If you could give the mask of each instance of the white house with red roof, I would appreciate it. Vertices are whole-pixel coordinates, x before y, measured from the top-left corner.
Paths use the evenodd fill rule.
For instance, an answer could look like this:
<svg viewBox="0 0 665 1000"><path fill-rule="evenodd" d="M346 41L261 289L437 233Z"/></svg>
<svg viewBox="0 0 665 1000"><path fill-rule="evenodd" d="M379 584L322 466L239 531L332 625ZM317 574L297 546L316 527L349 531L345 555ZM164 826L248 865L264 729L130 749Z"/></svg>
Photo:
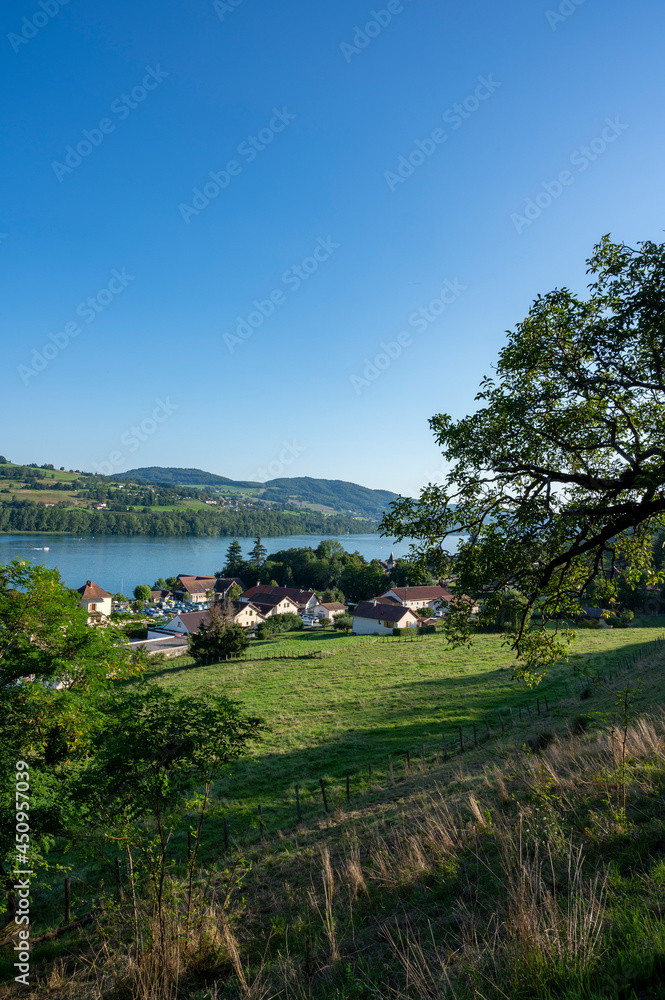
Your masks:
<svg viewBox="0 0 665 1000"><path fill-rule="evenodd" d="M448 588L438 585L431 586L418 586L394 587L380 596L384 599L389 599L413 610L424 607L430 607L438 609L443 607L442 601L448 604L454 595Z"/></svg>
<svg viewBox="0 0 665 1000"><path fill-rule="evenodd" d="M112 595L91 581L89 579L83 587L78 588L78 593L81 595L79 603L89 612L90 620L100 616L110 616L112 609Z"/></svg>
<svg viewBox="0 0 665 1000"><path fill-rule="evenodd" d="M255 602L277 597L287 599L296 606L298 613L310 612L319 602L319 598L314 592L297 588L283 587L258 584L247 590L241 595L240 600L247 600Z"/></svg>
<svg viewBox="0 0 665 1000"><path fill-rule="evenodd" d="M340 602L330 602L328 603L322 603L318 604L309 612L313 617L334 619L339 614L344 614L347 610L347 606Z"/></svg>
<svg viewBox="0 0 665 1000"><path fill-rule="evenodd" d="M353 633L361 635L371 634L375 635L392 634L394 628L404 629L418 627L420 620L411 609L399 604L388 603L375 599L358 604L352 613L353 619Z"/></svg>

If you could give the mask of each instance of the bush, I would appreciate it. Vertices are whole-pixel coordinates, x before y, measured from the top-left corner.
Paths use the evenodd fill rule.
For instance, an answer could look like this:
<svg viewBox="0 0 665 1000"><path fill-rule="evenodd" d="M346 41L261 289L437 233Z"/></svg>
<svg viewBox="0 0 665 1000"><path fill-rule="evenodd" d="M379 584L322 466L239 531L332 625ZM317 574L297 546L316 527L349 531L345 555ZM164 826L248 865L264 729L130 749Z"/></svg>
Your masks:
<svg viewBox="0 0 665 1000"><path fill-rule="evenodd" d="M243 652L249 647L249 639L241 625L233 623L226 626L222 620L214 620L208 625L202 624L197 632L189 636L189 653L198 661L206 659L220 660L229 655L235 655Z"/></svg>
<svg viewBox="0 0 665 1000"><path fill-rule="evenodd" d="M284 632L289 632L302 630L304 626L302 621L296 613L286 613L270 616L264 622L260 622L256 629L256 634L259 639L268 639Z"/></svg>

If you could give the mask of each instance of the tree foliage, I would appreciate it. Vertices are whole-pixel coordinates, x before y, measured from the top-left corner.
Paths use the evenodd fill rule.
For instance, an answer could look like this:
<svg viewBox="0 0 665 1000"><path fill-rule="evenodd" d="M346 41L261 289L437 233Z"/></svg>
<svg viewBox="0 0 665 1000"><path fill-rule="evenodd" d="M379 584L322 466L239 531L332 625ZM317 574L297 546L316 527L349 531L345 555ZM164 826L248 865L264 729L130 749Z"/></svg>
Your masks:
<svg viewBox="0 0 665 1000"><path fill-rule="evenodd" d="M569 635L546 626L576 611L593 581L597 599L612 600L620 575L632 584L645 574L650 583L659 579L652 562L652 536L665 522L665 246L646 242L633 249L603 238L587 265L594 278L584 299L563 288L538 297L501 352L494 376L484 378L477 400L482 404L475 414L456 420L445 414L435 415L429 423L451 469L443 485L429 484L417 500L399 498L382 522L382 530L395 536L416 538L416 553L442 577L456 576L460 590L483 597L486 614L493 618L505 589L514 586L527 600L512 641L520 662L517 672L531 678L564 653ZM470 615L446 615L446 624L455 620L459 639L468 638L472 627ZM460 529L467 534L453 554L446 552L446 540ZM534 610L543 616L539 629L530 624Z"/></svg>
<svg viewBox="0 0 665 1000"><path fill-rule="evenodd" d="M242 626L238 624L224 621L221 617L214 616L208 623L202 623L198 630L190 635L188 643L190 654L197 660L211 659L220 660L229 655L235 655L243 652L249 647L249 640Z"/></svg>

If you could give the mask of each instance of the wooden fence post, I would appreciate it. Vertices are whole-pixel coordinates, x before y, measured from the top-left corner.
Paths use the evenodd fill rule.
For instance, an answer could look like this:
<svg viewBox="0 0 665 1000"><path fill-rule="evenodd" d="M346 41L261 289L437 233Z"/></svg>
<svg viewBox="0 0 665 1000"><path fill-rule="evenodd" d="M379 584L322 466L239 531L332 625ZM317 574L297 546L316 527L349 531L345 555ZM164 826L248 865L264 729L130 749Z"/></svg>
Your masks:
<svg viewBox="0 0 665 1000"><path fill-rule="evenodd" d="M475 722L472 723L473 727L473 731L474 745L477 746L478 744L477 735L477 731Z"/></svg>
<svg viewBox="0 0 665 1000"><path fill-rule="evenodd" d="M297 785L295 787L296 802L297 816L297 820L299 824L301 821L301 811L299 795L299 789Z"/></svg>
<svg viewBox="0 0 665 1000"><path fill-rule="evenodd" d="M405 766L406 770L406 774L410 774L410 752L408 749L406 752L406 762Z"/></svg>
<svg viewBox="0 0 665 1000"><path fill-rule="evenodd" d="M393 763L392 760L392 755L389 755L389 770L390 780L391 784L394 784Z"/></svg>
<svg viewBox="0 0 665 1000"><path fill-rule="evenodd" d="M444 754L444 760L448 760L448 754L445 735L445 731L442 735L443 748Z"/></svg>
<svg viewBox="0 0 665 1000"><path fill-rule="evenodd" d="M425 747L424 743L422 744L421 745L421 754L422 766L423 772L425 769Z"/></svg>
<svg viewBox="0 0 665 1000"><path fill-rule="evenodd" d="M324 810L327 814L329 812L327 798L324 783L322 777L319 782L321 790Z"/></svg>
<svg viewBox="0 0 665 1000"><path fill-rule="evenodd" d="M464 752L465 749L464 744L463 733L461 725L460 727L458 727L459 734L460 748L461 752Z"/></svg>
<svg viewBox="0 0 665 1000"><path fill-rule="evenodd" d="M262 816L262 807L260 803L258 806L259 825L260 829L260 836L262 840L264 836L264 826Z"/></svg>

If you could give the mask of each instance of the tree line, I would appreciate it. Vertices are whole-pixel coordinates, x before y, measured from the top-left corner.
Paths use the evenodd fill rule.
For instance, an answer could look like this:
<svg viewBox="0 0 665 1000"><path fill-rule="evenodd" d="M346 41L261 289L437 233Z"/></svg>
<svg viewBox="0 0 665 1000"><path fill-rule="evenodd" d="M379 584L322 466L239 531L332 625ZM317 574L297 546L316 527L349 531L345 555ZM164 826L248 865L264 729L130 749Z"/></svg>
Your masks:
<svg viewBox="0 0 665 1000"><path fill-rule="evenodd" d="M0 532L64 532L78 535L219 536L231 536L315 534L365 533L370 527L367 522L341 516L327 516L313 512L289 514L267 510L232 510L226 509L163 511L118 512L114 511L89 511L82 508L68 508L66 504L49 507L27 500L2 503L0 510Z"/></svg>

